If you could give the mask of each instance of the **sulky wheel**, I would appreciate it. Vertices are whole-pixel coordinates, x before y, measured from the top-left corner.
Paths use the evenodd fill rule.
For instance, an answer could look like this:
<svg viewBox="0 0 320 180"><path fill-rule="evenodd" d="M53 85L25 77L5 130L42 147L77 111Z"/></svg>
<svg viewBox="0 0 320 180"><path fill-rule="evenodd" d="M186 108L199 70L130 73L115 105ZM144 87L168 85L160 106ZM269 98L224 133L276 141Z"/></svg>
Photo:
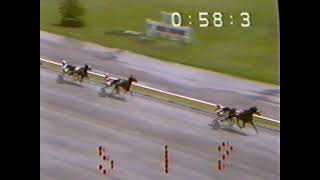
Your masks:
<svg viewBox="0 0 320 180"><path fill-rule="evenodd" d="M217 119L216 122L215 120L213 126L215 129L219 129L220 127L220 123Z"/></svg>
<svg viewBox="0 0 320 180"><path fill-rule="evenodd" d="M101 88L100 88L98 92L98 96L103 97L105 97L107 95L106 91L104 87L103 87Z"/></svg>
<svg viewBox="0 0 320 180"><path fill-rule="evenodd" d="M64 82L63 75L59 74L57 77L56 81L59 83L63 83Z"/></svg>
<svg viewBox="0 0 320 180"><path fill-rule="evenodd" d="M220 127L220 120L219 122L218 118L217 118L213 120L211 125L213 125L211 126L215 129L219 129Z"/></svg>

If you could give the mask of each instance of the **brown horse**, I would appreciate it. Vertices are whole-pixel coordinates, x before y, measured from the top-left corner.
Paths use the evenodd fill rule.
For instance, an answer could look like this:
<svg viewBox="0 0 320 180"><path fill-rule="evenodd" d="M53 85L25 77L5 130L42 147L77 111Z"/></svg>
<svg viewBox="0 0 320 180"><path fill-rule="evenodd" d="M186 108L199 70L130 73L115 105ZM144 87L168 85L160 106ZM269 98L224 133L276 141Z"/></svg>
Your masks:
<svg viewBox="0 0 320 180"><path fill-rule="evenodd" d="M244 111L240 113L235 115L236 120L237 118L237 123L240 129L244 128L246 125L246 123L250 123L256 132L258 134L259 134L258 129L256 127L253 122L253 114L257 114L260 115L260 113L257 107L252 107L247 110L244 110ZM242 122L242 126L240 126L240 122L239 124L240 119Z"/></svg>
<svg viewBox="0 0 320 180"><path fill-rule="evenodd" d="M114 85L114 87L112 91L110 92L113 93L115 89L117 92L117 94L121 94L120 93L121 88L124 92L130 92L132 96L132 91L130 91L131 86L132 82L139 82L131 75L127 80L123 79L120 79L113 82L112 83L111 85Z"/></svg>
<svg viewBox="0 0 320 180"><path fill-rule="evenodd" d="M229 113L229 117L225 118L227 119L229 118L233 118L233 117L237 119L237 124L240 129L244 128L246 123L250 123L253 127L255 130L257 134L258 132L258 131L254 123L253 122L253 114L257 114L260 115L259 111L256 107L252 107L247 110L245 110L241 112L238 114L234 114L230 115ZM239 121L241 120L243 123L243 124L241 127Z"/></svg>

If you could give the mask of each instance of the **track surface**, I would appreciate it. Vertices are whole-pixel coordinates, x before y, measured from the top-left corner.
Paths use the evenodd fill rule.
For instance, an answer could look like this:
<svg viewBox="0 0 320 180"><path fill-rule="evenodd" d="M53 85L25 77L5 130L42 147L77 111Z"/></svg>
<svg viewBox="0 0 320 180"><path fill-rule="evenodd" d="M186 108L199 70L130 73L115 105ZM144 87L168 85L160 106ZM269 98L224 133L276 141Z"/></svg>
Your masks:
<svg viewBox="0 0 320 180"><path fill-rule="evenodd" d="M99 174L96 168L100 161L96 154L96 148L100 145L105 145L115 163L116 171L107 179L124 180L138 179L143 180L156 180L160 179L181 180L193 179L210 180L214 179L241 180L275 180L280 179L280 135L276 132L260 129L260 134L256 135L251 128L244 129L247 135L240 134L238 130L212 130L208 126L212 119L206 114L168 103L135 94L133 97L127 96L125 101L110 97L102 98L97 96L98 86L90 83L83 83L81 87L72 83L64 84L58 84L55 80L57 73L40 67L40 179L75 179L79 180L98 179L106 179L103 175ZM222 173L217 170L217 161L220 156L216 148L223 141L228 141L234 146L235 150L231 155L232 166L228 167ZM171 170L169 175L164 175L161 166L164 144L169 144L169 152L171 156Z"/></svg>
<svg viewBox="0 0 320 180"><path fill-rule="evenodd" d="M129 52L102 47L97 45L55 35L40 31L40 57L60 61L65 58L71 63L80 64L88 63L94 68L121 77L127 77L131 74L135 75L139 81L146 85L179 94L211 102L242 109L256 105L262 112L264 116L280 120L280 87L246 80L228 76L221 74L172 63L161 61L148 57Z"/></svg>

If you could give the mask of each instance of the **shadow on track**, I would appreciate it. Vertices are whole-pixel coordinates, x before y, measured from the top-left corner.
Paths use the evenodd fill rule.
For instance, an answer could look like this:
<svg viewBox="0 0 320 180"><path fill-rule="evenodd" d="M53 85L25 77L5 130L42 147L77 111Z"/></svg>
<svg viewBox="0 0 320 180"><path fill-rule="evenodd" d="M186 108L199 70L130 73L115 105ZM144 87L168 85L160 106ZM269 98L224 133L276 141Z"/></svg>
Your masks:
<svg viewBox="0 0 320 180"><path fill-rule="evenodd" d="M242 131L237 129L231 128L221 128L222 130L230 133L237 134L244 136L249 136L249 135Z"/></svg>
<svg viewBox="0 0 320 180"><path fill-rule="evenodd" d="M83 88L84 86L75 82L65 80L61 80L63 81L59 83L61 84L65 84L74 86L81 87Z"/></svg>
<svg viewBox="0 0 320 180"><path fill-rule="evenodd" d="M108 97L113 99L122 101L126 102L127 101L125 97L121 97L116 95L112 93L108 93L107 96Z"/></svg>
<svg viewBox="0 0 320 180"><path fill-rule="evenodd" d="M99 93L97 93L99 97L108 97L113 99L122 101L126 102L126 98L115 94L110 92L107 92L106 89L102 88L97 92Z"/></svg>
<svg viewBox="0 0 320 180"><path fill-rule="evenodd" d="M235 128L236 127L223 127L215 128L210 124L208 125L212 128L211 129L216 131L219 130L226 131L226 132L240 135L245 136L250 136L244 132L240 130Z"/></svg>

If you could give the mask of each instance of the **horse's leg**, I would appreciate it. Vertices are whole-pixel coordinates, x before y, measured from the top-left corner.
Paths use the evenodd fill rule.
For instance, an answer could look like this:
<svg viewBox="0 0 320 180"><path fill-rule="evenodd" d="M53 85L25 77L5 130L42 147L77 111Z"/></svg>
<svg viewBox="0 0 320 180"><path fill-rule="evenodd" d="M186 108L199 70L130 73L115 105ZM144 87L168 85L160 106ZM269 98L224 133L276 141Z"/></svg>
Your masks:
<svg viewBox="0 0 320 180"><path fill-rule="evenodd" d="M259 134L257 129L254 123L252 122L254 121L250 121L250 123L253 127L255 130L257 134Z"/></svg>
<svg viewBox="0 0 320 180"><path fill-rule="evenodd" d="M240 129L241 129L239 122L239 119L237 119L237 124Z"/></svg>
<svg viewBox="0 0 320 180"><path fill-rule="evenodd" d="M114 87L111 92L111 95L113 93L117 86L114 86Z"/></svg>
<svg viewBox="0 0 320 180"><path fill-rule="evenodd" d="M242 130L242 126L241 128L239 121L241 120L237 118L237 124L241 131Z"/></svg>
<svg viewBox="0 0 320 180"><path fill-rule="evenodd" d="M78 76L80 77L80 80L78 81L82 82L83 80L83 76L82 75Z"/></svg>
<svg viewBox="0 0 320 180"><path fill-rule="evenodd" d="M229 122L228 123L230 129L234 124L234 118L230 118Z"/></svg>
<svg viewBox="0 0 320 180"><path fill-rule="evenodd" d="M245 127L246 122L244 121L243 120L243 124L242 128L246 128Z"/></svg>
<svg viewBox="0 0 320 180"><path fill-rule="evenodd" d="M119 86L116 86L117 95L118 93L120 96L120 91Z"/></svg>
<svg viewBox="0 0 320 180"><path fill-rule="evenodd" d="M78 78L79 78L79 82L82 82L83 80L83 76L81 72L80 71Z"/></svg>
<svg viewBox="0 0 320 180"><path fill-rule="evenodd" d="M75 74L73 76L75 81L78 81L79 79L79 77L77 73L73 73Z"/></svg>

